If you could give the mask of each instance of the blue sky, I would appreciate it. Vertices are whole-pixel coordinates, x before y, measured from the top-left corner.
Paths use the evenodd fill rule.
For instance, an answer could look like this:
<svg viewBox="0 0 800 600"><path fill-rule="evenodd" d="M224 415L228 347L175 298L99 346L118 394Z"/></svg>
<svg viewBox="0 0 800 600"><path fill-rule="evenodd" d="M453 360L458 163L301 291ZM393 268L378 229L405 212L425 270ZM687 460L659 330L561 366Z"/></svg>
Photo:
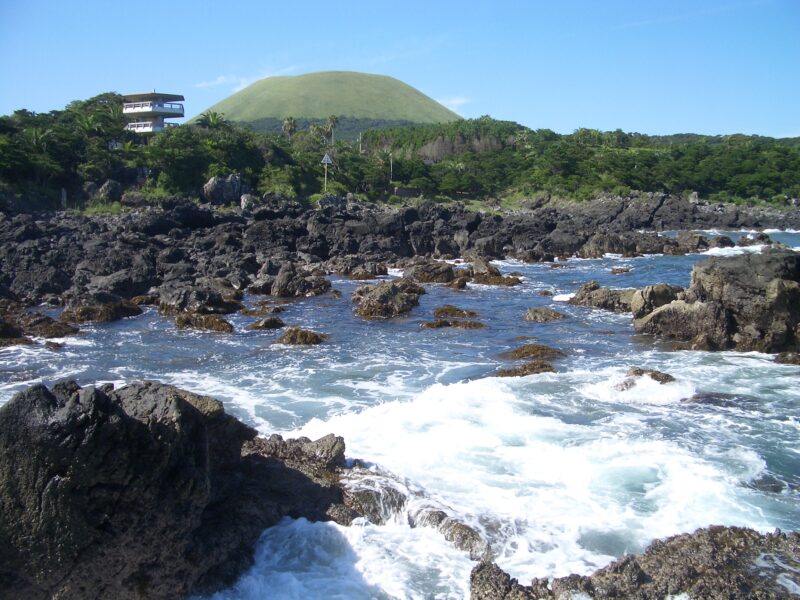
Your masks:
<svg viewBox="0 0 800 600"><path fill-rule="evenodd" d="M166 0L141 3L110 0L0 0L0 115L23 107L42 113L106 91L125 93L156 90L185 94L187 116L193 116L252 81L272 75L290 75L323 70L351 70L395 76L467 117L490 116L566 133L581 127L659 134L690 132L713 134L741 133L800 137L800 0L675 0L423 1L311 2Z"/></svg>

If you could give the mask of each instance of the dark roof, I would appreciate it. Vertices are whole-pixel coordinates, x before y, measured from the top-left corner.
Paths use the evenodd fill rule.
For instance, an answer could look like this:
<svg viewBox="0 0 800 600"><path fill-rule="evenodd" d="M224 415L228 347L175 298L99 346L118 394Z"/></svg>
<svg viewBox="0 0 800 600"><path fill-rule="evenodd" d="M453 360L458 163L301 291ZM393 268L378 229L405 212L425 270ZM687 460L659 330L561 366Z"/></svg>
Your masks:
<svg viewBox="0 0 800 600"><path fill-rule="evenodd" d="M159 93L154 91L152 92L137 94L128 94L123 97L124 102L140 102L150 100L160 99L166 101L184 101L185 99L183 95L175 94Z"/></svg>

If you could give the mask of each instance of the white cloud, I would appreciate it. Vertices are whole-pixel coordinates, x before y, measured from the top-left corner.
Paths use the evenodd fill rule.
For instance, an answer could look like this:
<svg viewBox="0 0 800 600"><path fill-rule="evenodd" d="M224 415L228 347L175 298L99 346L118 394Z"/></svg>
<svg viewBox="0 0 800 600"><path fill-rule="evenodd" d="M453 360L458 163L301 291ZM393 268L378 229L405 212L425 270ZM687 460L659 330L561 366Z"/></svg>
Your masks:
<svg viewBox="0 0 800 600"><path fill-rule="evenodd" d="M194 88L203 88L214 87L231 83L235 80L231 75L220 75L215 79L201 82L194 84Z"/></svg>
<svg viewBox="0 0 800 600"><path fill-rule="evenodd" d="M266 71L254 76L246 77L228 74L224 75L220 75L214 79L197 83L193 86L196 88L205 88L221 86L231 86L231 92L238 92L258 80L274 76L286 75L298 70L299 66L292 65L275 70Z"/></svg>
<svg viewBox="0 0 800 600"><path fill-rule="evenodd" d="M472 101L470 98L462 96L453 96L448 98L438 99L436 101L450 109L454 111L457 111L459 107L460 107Z"/></svg>

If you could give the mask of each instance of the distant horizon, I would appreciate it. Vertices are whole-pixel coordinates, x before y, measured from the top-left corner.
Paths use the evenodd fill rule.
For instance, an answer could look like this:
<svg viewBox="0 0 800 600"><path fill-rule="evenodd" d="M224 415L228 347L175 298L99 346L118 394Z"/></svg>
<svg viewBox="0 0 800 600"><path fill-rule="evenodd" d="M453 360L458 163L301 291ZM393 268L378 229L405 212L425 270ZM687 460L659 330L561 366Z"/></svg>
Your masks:
<svg viewBox="0 0 800 600"><path fill-rule="evenodd" d="M126 27L133 15L126 6L86 0L77 11L75 5L54 0L8 0L0 6L0 77L5 88L0 96L0 114L9 115L20 108L43 113L110 91L126 94L154 88L186 96L186 114L194 116L255 81L272 76L292 76L324 71L349 71L389 76L408 84L466 119L485 115L563 134L583 128L655 135L752 135L776 138L800 138L800 115L795 107L800 96L800 80L795 76L800 59L800 3L790 0L706 0L700 7L691 0L677 0L668 6L624 0L611 0L601 5L585 0L573 0L556 6L543 1L493 6L466 6L447 0L433 4L410 0L400 9L357 0L332 11L328 2L303 2L301 8L266 3L254 6L242 0L229 0L223 9L209 1L174 0L169 11L140 28Z"/></svg>

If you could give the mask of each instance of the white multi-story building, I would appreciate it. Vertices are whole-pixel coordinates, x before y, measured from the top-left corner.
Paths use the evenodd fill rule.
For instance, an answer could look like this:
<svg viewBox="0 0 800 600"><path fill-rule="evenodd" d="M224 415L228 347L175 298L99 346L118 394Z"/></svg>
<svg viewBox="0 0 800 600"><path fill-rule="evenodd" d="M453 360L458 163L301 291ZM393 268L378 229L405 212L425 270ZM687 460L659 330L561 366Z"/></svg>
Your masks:
<svg viewBox="0 0 800 600"><path fill-rule="evenodd" d="M184 116L184 106L178 102L186 100L182 95L159 93L155 92L149 93L126 95L123 99L123 114L132 121L126 125L126 129L139 133L153 133L162 131L166 128L177 124L164 121L168 118L179 118Z"/></svg>

